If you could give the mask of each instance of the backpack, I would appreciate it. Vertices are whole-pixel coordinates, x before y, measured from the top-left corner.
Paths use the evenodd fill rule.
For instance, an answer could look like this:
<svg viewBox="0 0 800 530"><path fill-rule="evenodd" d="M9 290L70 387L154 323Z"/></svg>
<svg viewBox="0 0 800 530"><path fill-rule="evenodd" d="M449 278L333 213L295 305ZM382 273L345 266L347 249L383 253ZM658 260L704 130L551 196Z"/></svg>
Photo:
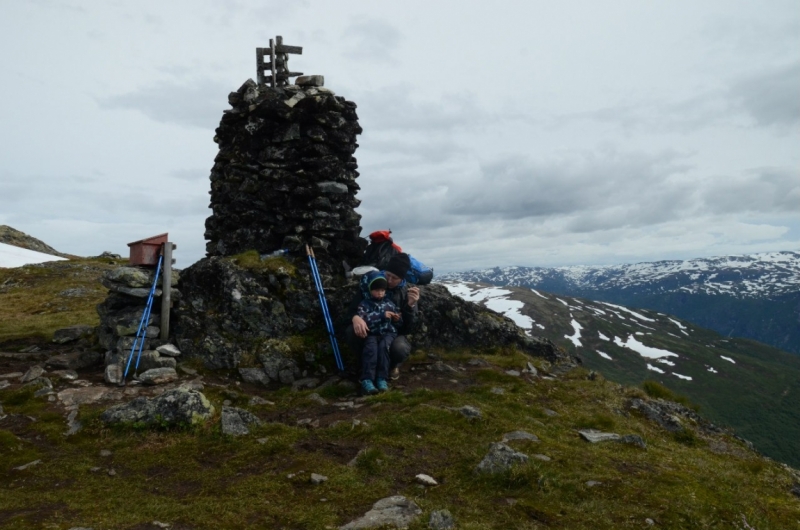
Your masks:
<svg viewBox="0 0 800 530"><path fill-rule="evenodd" d="M394 243L390 235L392 230L376 231L368 235L370 242L360 263L361 266L372 266L380 270L384 270L393 256L403 252L401 247ZM407 283L418 285L427 285L433 280L433 269L426 266L421 262L409 254L408 254L411 264L410 268L404 279ZM356 272L357 268L352 270Z"/></svg>

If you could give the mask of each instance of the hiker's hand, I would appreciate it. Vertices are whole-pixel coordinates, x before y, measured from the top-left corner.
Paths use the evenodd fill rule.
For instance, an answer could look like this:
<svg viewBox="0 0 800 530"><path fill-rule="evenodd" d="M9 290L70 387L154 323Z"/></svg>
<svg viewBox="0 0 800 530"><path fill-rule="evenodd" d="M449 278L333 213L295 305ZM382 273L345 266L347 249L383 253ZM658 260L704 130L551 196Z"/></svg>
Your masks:
<svg viewBox="0 0 800 530"><path fill-rule="evenodd" d="M396 322L400 319L400 315L394 312L388 311L386 311L385 314L386 318Z"/></svg>
<svg viewBox="0 0 800 530"><path fill-rule="evenodd" d="M418 301L420 297L420 292L418 287L409 287L407 292L408 296L408 307L414 307Z"/></svg>
<svg viewBox="0 0 800 530"><path fill-rule="evenodd" d="M360 338L366 338L368 333L368 327L366 323L362 318L355 314L352 319L353 328L356 335Z"/></svg>

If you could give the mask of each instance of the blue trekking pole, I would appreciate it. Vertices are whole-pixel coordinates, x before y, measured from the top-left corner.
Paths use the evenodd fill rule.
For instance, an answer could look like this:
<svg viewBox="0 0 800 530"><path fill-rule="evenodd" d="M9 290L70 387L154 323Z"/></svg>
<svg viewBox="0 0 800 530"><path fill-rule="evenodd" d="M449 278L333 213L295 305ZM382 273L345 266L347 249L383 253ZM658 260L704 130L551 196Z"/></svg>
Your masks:
<svg viewBox="0 0 800 530"><path fill-rule="evenodd" d="M137 359L135 366L135 374L138 374L138 368L143 347L146 337L146 331L149 321L153 303L155 292L161 269L163 255L160 255L158 262L156 272L153 284L150 290L145 308L137 332L136 337L129 354L122 380L120 384L124 385L136 347L139 346L138 350Z"/></svg>
<svg viewBox="0 0 800 530"><path fill-rule="evenodd" d="M321 279L313 251L307 244L306 249L311 269L323 314L323 315L332 346L337 367L339 371L344 371L344 368L335 334L334 328L324 293Z"/></svg>

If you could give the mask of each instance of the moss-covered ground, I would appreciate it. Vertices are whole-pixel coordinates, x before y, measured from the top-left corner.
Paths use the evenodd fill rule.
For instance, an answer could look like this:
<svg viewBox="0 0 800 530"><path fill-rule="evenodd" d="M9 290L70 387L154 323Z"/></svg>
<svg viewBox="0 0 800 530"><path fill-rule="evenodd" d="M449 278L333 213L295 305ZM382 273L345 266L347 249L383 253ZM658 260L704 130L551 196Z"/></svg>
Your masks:
<svg viewBox="0 0 800 530"><path fill-rule="evenodd" d="M387 393L358 401L349 386L330 386L316 391L330 402L325 406L309 398L312 391L270 390L207 374L204 392L219 410L224 400L249 409L265 421L248 436L233 439L220 433L218 415L199 429L109 429L98 420L102 407L80 408L84 430L66 438L63 413L51 403L17 387L0 392L6 418L0 422L0 528L150 528L153 521L169 523L174 528L335 528L364 513L377 499L400 493L414 500L425 513L411 528L426 528L430 511L448 508L462 529L557 528L573 529L646 528L648 518L659 528L734 528L781 529L800 527L800 500L791 494L792 477L784 467L747 450L741 443L728 436L710 438L691 428L688 435L676 437L643 418L625 413L625 400L646 393L598 378L588 379L586 370L576 369L552 380L505 374L508 368L522 368L529 359L515 352L481 356L487 367L467 363L478 355L462 352L415 353L397 386ZM532 456L529 462L499 476L478 476L472 471L493 443L515 429L538 435L540 442L509 442L516 449ZM595 428L625 434L639 434L647 443L647 450L615 443L589 444L578 437L578 428ZM455 410L465 404L480 408L483 417L470 420ZM417 473L432 475L440 485L426 488L415 483ZM306 418L319 419L319 428L299 427L297 421ZM259 395L275 404L249 406L251 395ZM328 481L316 486L310 483L311 472L328 476ZM436 357L457 371L437 371ZM13 468L37 460L42 462L21 471ZM536 454L547 455L549 462L532 457ZM586 481L601 482L591 488Z"/></svg>

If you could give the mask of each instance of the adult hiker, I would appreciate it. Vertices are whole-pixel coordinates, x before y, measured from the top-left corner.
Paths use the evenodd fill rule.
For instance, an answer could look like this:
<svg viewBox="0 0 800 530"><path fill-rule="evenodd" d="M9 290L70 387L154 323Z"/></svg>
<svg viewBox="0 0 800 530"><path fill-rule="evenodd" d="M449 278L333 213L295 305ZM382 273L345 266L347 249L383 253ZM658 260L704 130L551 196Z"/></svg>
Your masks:
<svg viewBox="0 0 800 530"><path fill-rule="evenodd" d="M397 330L397 336L393 341L389 350L390 379L396 380L399 376L399 366L409 357L412 347L406 336L413 331L418 319L418 304L420 297L419 287L413 286L408 286L404 279L411 265L408 255L404 253L399 253L390 259L383 272L387 282L385 297L393 302L400 312L402 319L402 323ZM360 354L363 350L364 342L369 332L368 324L357 313L358 306L364 297L360 290L349 307L348 313L351 317L351 322L346 329L346 337L351 350Z"/></svg>

